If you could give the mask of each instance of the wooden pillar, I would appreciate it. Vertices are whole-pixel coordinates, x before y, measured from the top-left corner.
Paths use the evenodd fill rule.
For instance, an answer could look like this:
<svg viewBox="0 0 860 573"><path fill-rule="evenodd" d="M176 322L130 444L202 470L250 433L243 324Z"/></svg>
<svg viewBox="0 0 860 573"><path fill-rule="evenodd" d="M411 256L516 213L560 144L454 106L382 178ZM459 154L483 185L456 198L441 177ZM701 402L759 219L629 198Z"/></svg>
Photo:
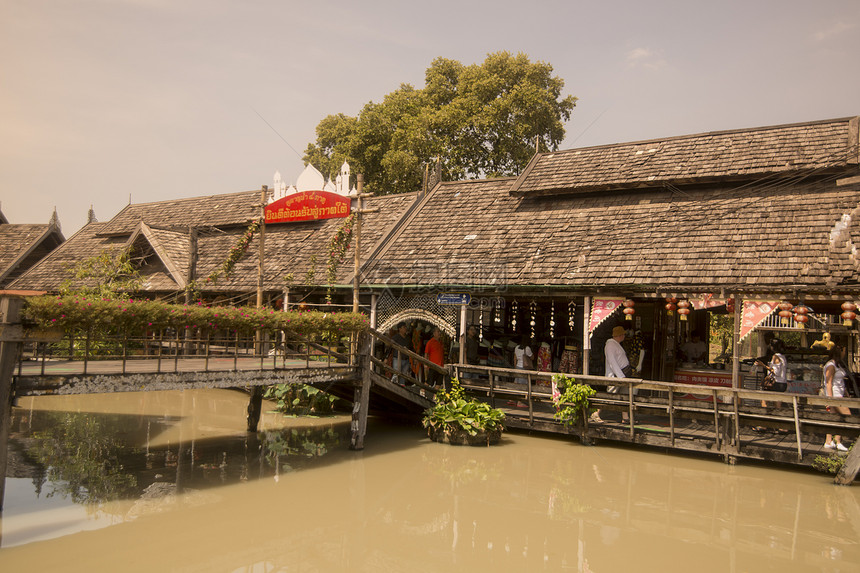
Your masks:
<svg viewBox="0 0 860 573"><path fill-rule="evenodd" d="M370 328L377 329L377 312L378 298L378 294L372 294L371 297Z"/></svg>
<svg viewBox="0 0 860 573"><path fill-rule="evenodd" d="M357 208L355 218L353 235L354 253L353 295L353 304L352 313L359 313L360 269L360 241L362 218L363 179L363 174L357 174ZM346 186L350 186L347 181Z"/></svg>
<svg viewBox="0 0 860 573"><path fill-rule="evenodd" d="M733 333L732 371L732 387L736 389L740 388L740 345L739 336L743 303L737 294L734 295L735 303Z"/></svg>
<svg viewBox="0 0 860 573"><path fill-rule="evenodd" d="M466 325L467 317L467 304L461 305L460 322L460 329L459 338L460 342L459 363L462 364L466 363L466 341L467 323Z"/></svg>
<svg viewBox="0 0 860 573"><path fill-rule="evenodd" d="M582 373L584 375L589 375L589 370L591 343L589 330L589 326L591 310L591 296L585 296L584 301L583 339Z"/></svg>
<svg viewBox="0 0 860 573"><path fill-rule="evenodd" d="M17 341L1 341L0 346L0 513L2 513L5 490L5 480L7 465L7 452L10 429L11 404L12 400L12 379L21 342ZM20 317L20 311L23 305L23 299L19 297L4 296L0 301L0 314L2 318L0 324L0 331L4 334L13 334L8 338L14 338L14 332L6 326L19 325Z"/></svg>
<svg viewBox="0 0 860 573"><path fill-rule="evenodd" d="M248 432L257 432L259 421L261 415L263 394L264 390L262 386L252 386L249 404L247 410L247 428Z"/></svg>
<svg viewBox="0 0 860 573"><path fill-rule="evenodd" d="M358 368L362 375L361 386L355 388L351 427L351 435L349 449L354 450L363 450L367 426L370 394L372 383L370 372L370 355L372 351L372 336L365 334L359 338L359 349Z"/></svg>

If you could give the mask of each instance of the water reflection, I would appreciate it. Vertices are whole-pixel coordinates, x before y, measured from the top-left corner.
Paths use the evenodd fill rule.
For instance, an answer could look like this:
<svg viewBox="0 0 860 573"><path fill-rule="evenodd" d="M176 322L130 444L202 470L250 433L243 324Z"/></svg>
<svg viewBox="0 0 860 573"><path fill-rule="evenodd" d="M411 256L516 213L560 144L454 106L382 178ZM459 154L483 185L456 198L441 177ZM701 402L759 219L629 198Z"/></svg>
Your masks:
<svg viewBox="0 0 860 573"><path fill-rule="evenodd" d="M75 410L86 417L94 416L135 448L112 459L137 480L132 499L97 504L114 512L116 525L87 533L71 534L0 550L0 566L72 570L114 570L117 562L130 563L130 570L257 571L487 571L754 571L856 571L860 555L860 489L832 485L828 476L752 466L729 466L714 461L604 446L586 448L568 440L513 434L493 448L455 447L429 442L417 428L373 423L364 453L347 450L347 425L313 419L314 433L301 420L264 417L266 431L254 436L242 432L245 401L220 394L191 394L156 408L115 404L102 410L82 403ZM32 439L42 414L32 411L33 419L16 418L20 439ZM84 557L71 565L61 556L73 553ZM34 427L28 435L21 424Z"/></svg>

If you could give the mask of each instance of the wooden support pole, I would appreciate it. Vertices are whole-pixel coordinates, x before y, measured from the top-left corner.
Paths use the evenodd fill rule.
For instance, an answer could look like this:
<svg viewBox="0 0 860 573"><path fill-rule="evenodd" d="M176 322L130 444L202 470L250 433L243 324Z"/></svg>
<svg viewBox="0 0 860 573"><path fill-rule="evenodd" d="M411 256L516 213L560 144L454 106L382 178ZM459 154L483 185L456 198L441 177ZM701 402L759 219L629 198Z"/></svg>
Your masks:
<svg viewBox="0 0 860 573"><path fill-rule="evenodd" d="M357 209L356 211L353 235L354 255L353 294L353 303L352 312L357 313L359 309L360 273L360 241L362 218L362 212L363 206L362 202L364 177L363 174L357 174Z"/></svg>
<svg viewBox="0 0 860 573"><path fill-rule="evenodd" d="M370 358L373 348L373 337L366 335L359 339L359 345L360 349L358 362L359 368L362 373L362 382L360 387L356 387L354 391L354 401L351 426L351 435L349 449L354 450L363 450L367 426L369 403L372 381L370 370Z"/></svg>
<svg viewBox="0 0 860 573"><path fill-rule="evenodd" d="M247 410L247 428L248 432L257 432L259 422L261 415L263 394L264 390L262 386L255 386L251 388L251 393L249 403Z"/></svg>
<svg viewBox="0 0 860 573"><path fill-rule="evenodd" d="M2 513L5 490L5 480L7 465L8 441L10 430L10 424L12 396L12 378L21 343L20 341L0 342L0 513ZM20 320L20 311L23 305L23 299L19 297L4 296L0 301L0 322L4 325L18 325Z"/></svg>

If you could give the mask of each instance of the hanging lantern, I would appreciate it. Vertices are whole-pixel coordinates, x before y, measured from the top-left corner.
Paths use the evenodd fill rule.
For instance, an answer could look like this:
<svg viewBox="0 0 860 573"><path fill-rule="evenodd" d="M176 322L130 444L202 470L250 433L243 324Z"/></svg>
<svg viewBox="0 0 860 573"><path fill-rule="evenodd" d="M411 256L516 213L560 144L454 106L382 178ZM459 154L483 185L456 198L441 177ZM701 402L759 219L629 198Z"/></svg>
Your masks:
<svg viewBox="0 0 860 573"><path fill-rule="evenodd" d="M794 305L786 301L781 301L778 305L779 310L780 324L784 326L788 326L793 315L791 311Z"/></svg>
<svg viewBox="0 0 860 573"><path fill-rule="evenodd" d="M854 303L850 301L846 301L841 305L842 311L841 317L843 321L843 325L847 327L852 326L853 321L856 317L856 313L857 307Z"/></svg>
<svg viewBox="0 0 860 573"><path fill-rule="evenodd" d="M625 316L625 320L631 321L635 312L635 302L629 299L625 299L622 303L624 307L623 312Z"/></svg>
<svg viewBox="0 0 860 573"><path fill-rule="evenodd" d="M808 314L813 310L806 306L802 302L792 309L794 321L800 325L800 328L804 328L809 319Z"/></svg>
<svg viewBox="0 0 860 573"><path fill-rule="evenodd" d="M674 297L665 297L666 303L665 308L667 311L667 315L673 315L673 312L676 308L676 304L678 301L678 299Z"/></svg>
<svg viewBox="0 0 860 573"><path fill-rule="evenodd" d="M677 303L678 311L679 316L680 314L680 320L687 321L687 317L690 313L690 307L691 305L689 301L685 300L682 300Z"/></svg>
<svg viewBox="0 0 860 573"><path fill-rule="evenodd" d="M732 315L735 311L735 300L734 298L730 298L726 300L726 309L728 313L732 313Z"/></svg>

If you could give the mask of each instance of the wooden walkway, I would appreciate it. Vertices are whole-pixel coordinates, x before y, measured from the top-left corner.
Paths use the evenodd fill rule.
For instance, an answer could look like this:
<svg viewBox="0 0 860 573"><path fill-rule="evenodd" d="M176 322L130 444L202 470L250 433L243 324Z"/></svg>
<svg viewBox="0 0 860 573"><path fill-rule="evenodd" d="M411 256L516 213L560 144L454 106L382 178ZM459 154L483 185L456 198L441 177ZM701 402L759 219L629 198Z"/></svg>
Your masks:
<svg viewBox="0 0 860 573"><path fill-rule="evenodd" d="M573 375L577 382L586 383L599 390L590 405L599 408L603 423L591 423L585 415L576 426L569 428L554 419L555 407L552 401L551 381L552 373L525 372L520 370L455 365L456 374L470 393L506 412L506 425L511 428L574 435L585 443L615 442L672 450L716 455L731 463L743 459L774 462L809 467L817 456L840 455L823 447L826 433L841 434L848 445L860 438L860 400L710 387L630 379L612 379L604 377ZM604 388L610 384L634 389L634 393L607 393ZM844 416L835 412L836 404L853 409L852 415ZM514 383L514 377L528 377L529 383ZM623 413L629 419L622 422Z"/></svg>

